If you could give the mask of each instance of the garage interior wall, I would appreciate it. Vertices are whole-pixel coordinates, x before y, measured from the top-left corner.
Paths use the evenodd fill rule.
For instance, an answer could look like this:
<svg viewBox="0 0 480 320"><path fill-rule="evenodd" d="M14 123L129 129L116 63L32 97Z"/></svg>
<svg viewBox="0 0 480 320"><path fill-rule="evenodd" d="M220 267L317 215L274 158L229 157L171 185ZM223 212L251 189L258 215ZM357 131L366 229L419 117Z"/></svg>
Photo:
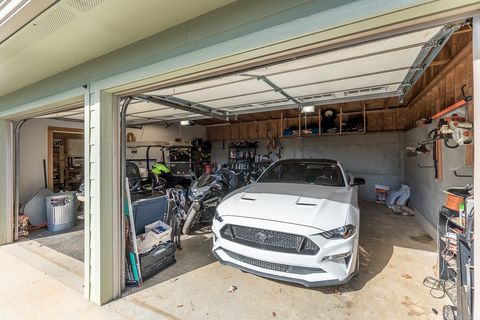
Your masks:
<svg viewBox="0 0 480 320"><path fill-rule="evenodd" d="M43 159L48 160L48 127L54 127L75 128L84 129L83 123L44 119L30 119L23 124L20 133L20 202L22 203L36 190L44 186Z"/></svg>
<svg viewBox="0 0 480 320"><path fill-rule="evenodd" d="M411 187L411 196L409 205L417 210L417 219L425 230L430 235L435 238L439 211L445 199L444 190L450 187L457 186L473 185L473 144L452 149L442 146L441 158L442 162L439 179L435 179L433 168L421 168L417 166L433 166L432 154L409 158L405 157L404 183ZM454 47L450 48L453 58L435 75L424 75L413 89L411 95L415 95L407 106L409 127L414 127L416 120L430 116L455 103L463 98L462 86L466 95L473 95L473 69L472 46L470 41L464 47L457 45L456 54ZM434 127L436 122L428 126L413 128L405 132L405 147L415 145L417 141L426 140L428 134ZM469 102L467 110L467 118L473 123L473 102ZM454 173L455 169L459 175L471 175L472 177L457 177ZM439 57L436 61L441 61L446 57Z"/></svg>
<svg viewBox="0 0 480 320"><path fill-rule="evenodd" d="M176 139L180 139L185 142L191 141L194 139L199 139L206 140L206 128L200 125L188 126L180 126L179 123L175 123L168 126L162 125L146 125L141 128L143 129L127 128L127 133L133 133L137 142L144 141L175 141ZM127 148L127 159L146 159L146 148L140 148L136 149L136 154L132 153L132 149ZM152 148L150 151L150 158L160 161L162 157L161 149L157 148Z"/></svg>
<svg viewBox="0 0 480 320"><path fill-rule="evenodd" d="M426 166L433 166L432 154L419 155L416 157L405 157L405 170L404 183L411 187L411 194L409 205L417 211L416 217L422 227L432 238L436 239L436 226L438 222L439 211L444 203L446 194L442 191L454 186L458 186L473 185L473 166L465 165L467 151L466 147L463 146L453 149L442 147L442 163L440 175L444 177L440 180L435 179L434 168L421 168L417 165ZM423 140L434 127L433 123L432 125L425 127L421 127L410 130L405 133L405 146L412 146L418 141ZM455 177L454 170L463 175L472 175L472 177Z"/></svg>
<svg viewBox="0 0 480 320"><path fill-rule="evenodd" d="M363 135L334 136L320 137L297 137L281 139L284 150L282 158L320 158L335 159L341 162L348 171L354 176L365 178L367 183L359 188L359 198L367 200L375 200L375 184L388 185L393 188L400 187L403 164L403 132L391 132ZM212 159L220 164L228 163L228 143L214 142L212 146ZM258 140L257 154L263 155L268 153L266 145L267 140Z"/></svg>
<svg viewBox="0 0 480 320"><path fill-rule="evenodd" d="M48 158L48 148L47 144L48 136L48 127L76 128L83 129L83 124L74 122L45 119L30 119L22 126L20 138L21 147L20 168L20 201L23 202L36 190L44 186L43 164L42 160ZM189 141L196 138L205 139L205 127L197 125L195 126L183 126L181 129L179 124L172 124L171 126L149 125L143 127L143 129L129 129L126 131L134 133L138 141L172 141L179 139ZM132 154L129 148L126 155L130 158L145 158L145 149L138 149L136 154ZM161 159L161 154L155 147L151 152L151 157Z"/></svg>

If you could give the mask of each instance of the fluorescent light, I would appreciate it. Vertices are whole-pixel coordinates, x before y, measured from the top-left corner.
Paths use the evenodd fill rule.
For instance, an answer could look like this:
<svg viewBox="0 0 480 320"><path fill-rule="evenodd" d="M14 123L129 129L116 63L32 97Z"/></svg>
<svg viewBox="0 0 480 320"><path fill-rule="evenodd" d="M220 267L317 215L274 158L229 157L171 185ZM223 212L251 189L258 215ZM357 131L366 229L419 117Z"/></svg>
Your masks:
<svg viewBox="0 0 480 320"><path fill-rule="evenodd" d="M311 113L315 112L315 106L303 106L301 112L304 113Z"/></svg>
<svg viewBox="0 0 480 320"><path fill-rule="evenodd" d="M180 125L185 126L187 126L194 125L194 121L188 120L182 120L181 122L180 120Z"/></svg>

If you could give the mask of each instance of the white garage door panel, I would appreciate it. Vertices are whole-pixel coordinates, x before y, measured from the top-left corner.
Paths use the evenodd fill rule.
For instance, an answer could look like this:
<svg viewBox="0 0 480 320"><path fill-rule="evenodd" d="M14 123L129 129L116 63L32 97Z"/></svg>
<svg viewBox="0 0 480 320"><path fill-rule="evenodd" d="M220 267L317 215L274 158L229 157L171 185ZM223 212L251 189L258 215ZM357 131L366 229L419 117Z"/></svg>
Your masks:
<svg viewBox="0 0 480 320"><path fill-rule="evenodd" d="M83 109L80 109L76 110L60 112L53 114L37 117L39 118L43 118L60 117L66 117L74 115L83 114Z"/></svg>
<svg viewBox="0 0 480 320"><path fill-rule="evenodd" d="M145 118L152 117L161 117L174 115L189 114L189 113L184 111L172 109L168 109L164 110L161 110L149 112L135 114L131 116L147 117Z"/></svg>
<svg viewBox="0 0 480 320"><path fill-rule="evenodd" d="M441 27L425 30L412 33L382 40L371 42L364 44L343 49L336 50L305 58L299 59L285 63L270 66L253 70L249 72L261 75L266 75L289 71L290 70L304 68L320 64L330 63L334 63L338 61L369 55L388 50L391 51L400 48L412 46L417 46L419 50L424 43L441 30Z"/></svg>
<svg viewBox="0 0 480 320"><path fill-rule="evenodd" d="M128 106L127 113L128 114L143 112L159 110L164 109L169 109L169 107L157 104L155 103L140 102L136 103L132 103Z"/></svg>
<svg viewBox="0 0 480 320"><path fill-rule="evenodd" d="M63 118L78 120L84 120L84 115L82 112L81 114L73 115L67 116L69 117L65 117Z"/></svg>
<svg viewBox="0 0 480 320"><path fill-rule="evenodd" d="M273 91L272 87L269 86L263 82L255 79L249 79L243 76L237 76L237 80L241 80L248 79L245 81L243 81L225 84L223 85L201 90L188 92L183 94L175 95L175 97L183 99L194 102L201 103L213 100L217 100L229 97L235 96L252 94L267 91Z"/></svg>
<svg viewBox="0 0 480 320"><path fill-rule="evenodd" d="M391 54L396 55L395 48L406 54L408 53L402 49L398 49L416 45L407 56L402 59L398 60L393 57L389 59L383 56L380 58L372 58L373 60L384 59L390 63L407 62L411 62L416 58L411 56L419 52L423 44L442 29L440 27L430 29L416 32L387 39L371 42L364 44L319 54L314 56L288 61L280 64L249 70L245 72L249 74L264 75L268 76L273 74L286 72L297 69L306 68L321 64L332 63L348 59L370 55L388 50ZM203 89L214 88L230 83L242 80L242 77L232 75L170 88L163 89L146 93L153 95L159 95L186 96L185 93L189 93ZM198 96L189 96L192 101L197 100Z"/></svg>
<svg viewBox="0 0 480 320"><path fill-rule="evenodd" d="M193 91L207 88L214 87L228 83L237 81L244 80L234 76L224 76L217 78L193 83L179 86L171 88L167 88L146 93L146 94L155 95L171 96L178 95L189 92Z"/></svg>
<svg viewBox="0 0 480 320"><path fill-rule="evenodd" d="M375 87L387 84L400 83L398 79L403 79L406 75L408 71L406 69L401 71L397 71L355 78L322 83L305 86L301 86L289 89L285 89L285 92L290 95L295 97L313 95L322 93L326 93L370 87Z"/></svg>
<svg viewBox="0 0 480 320"><path fill-rule="evenodd" d="M403 68L408 70L414 62L419 52L419 48L408 49L390 53L362 58L339 63L325 65L292 72L284 73L272 76L267 76L273 83L282 88L286 88L290 86L306 85L317 82L326 81L380 72ZM401 82L404 78L397 78L395 82Z"/></svg>
<svg viewBox="0 0 480 320"><path fill-rule="evenodd" d="M238 97L230 98L222 100L211 101L204 103L211 107L219 108L237 105L248 104L264 101L276 100L284 98L282 95L273 91L261 93Z"/></svg>

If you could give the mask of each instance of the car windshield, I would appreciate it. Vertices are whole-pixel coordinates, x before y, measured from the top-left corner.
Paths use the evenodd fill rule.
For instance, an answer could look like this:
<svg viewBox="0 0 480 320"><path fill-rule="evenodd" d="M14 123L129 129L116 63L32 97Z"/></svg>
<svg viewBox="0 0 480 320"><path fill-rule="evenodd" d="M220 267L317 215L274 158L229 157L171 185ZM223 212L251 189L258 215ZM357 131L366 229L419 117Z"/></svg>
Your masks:
<svg viewBox="0 0 480 320"><path fill-rule="evenodd" d="M329 163L301 162L278 162L267 169L257 182L264 183L289 183L308 184L340 187L345 186L344 180L341 169L338 165Z"/></svg>

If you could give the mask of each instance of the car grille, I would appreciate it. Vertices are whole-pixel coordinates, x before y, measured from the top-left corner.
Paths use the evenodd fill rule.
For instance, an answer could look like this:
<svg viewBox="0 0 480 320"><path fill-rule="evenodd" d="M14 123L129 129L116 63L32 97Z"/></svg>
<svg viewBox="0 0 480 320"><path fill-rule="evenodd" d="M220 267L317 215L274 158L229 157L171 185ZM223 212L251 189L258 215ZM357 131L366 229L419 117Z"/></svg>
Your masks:
<svg viewBox="0 0 480 320"><path fill-rule="evenodd" d="M227 224L221 229L220 233L222 237L230 241L244 245L265 250L288 253L308 255L314 255L318 253L319 247L311 240L305 236L269 230L264 229Z"/></svg>
<svg viewBox="0 0 480 320"><path fill-rule="evenodd" d="M284 272L288 272L290 268L290 266L288 265L276 263L268 262L248 257L223 249L228 255L234 259L247 264L258 267L271 270Z"/></svg>

